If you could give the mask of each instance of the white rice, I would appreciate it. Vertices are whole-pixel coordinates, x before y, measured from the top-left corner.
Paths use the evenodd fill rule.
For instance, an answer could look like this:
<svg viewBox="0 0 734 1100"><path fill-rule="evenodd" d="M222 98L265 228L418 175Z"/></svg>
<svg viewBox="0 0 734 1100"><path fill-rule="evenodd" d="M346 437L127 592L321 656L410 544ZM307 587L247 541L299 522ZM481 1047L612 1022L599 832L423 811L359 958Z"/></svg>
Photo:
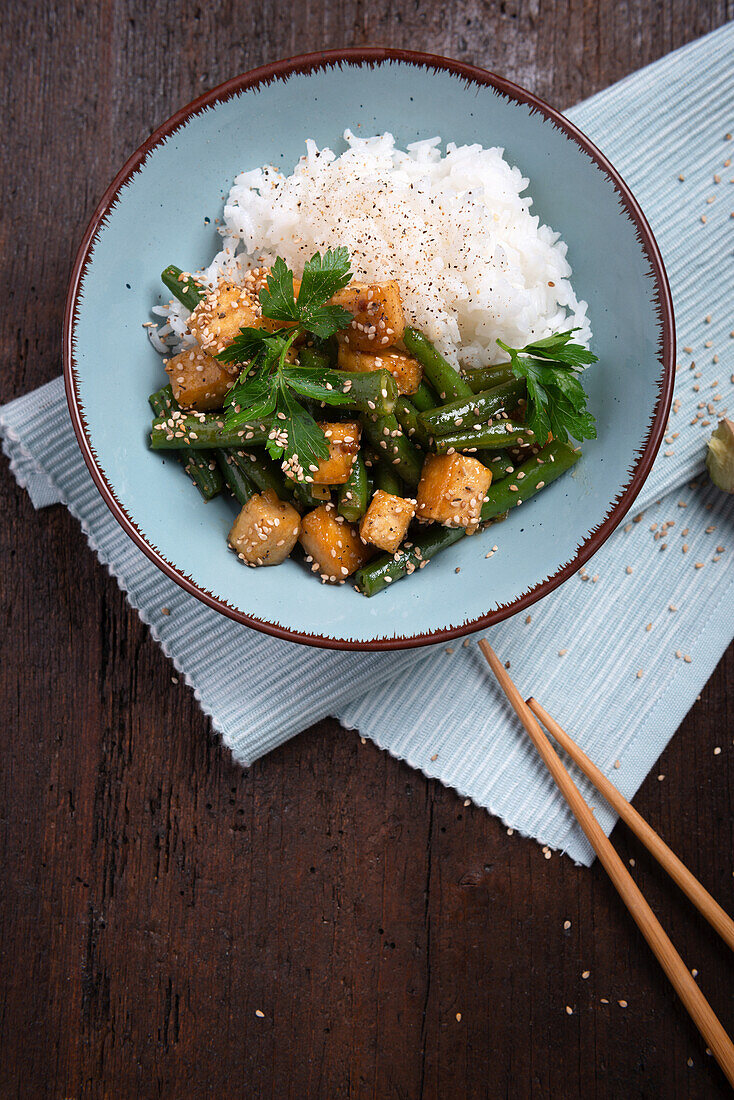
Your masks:
<svg viewBox="0 0 734 1100"><path fill-rule="evenodd" d="M516 348L570 326L580 328L576 338L587 344L591 336L586 302L578 300L571 284L567 247L558 234L531 213L532 200L526 191L530 181L504 159L503 149L448 143L443 155L438 137L397 149L391 133L361 139L347 130L344 135L348 148L339 156L307 139L307 151L288 177L270 165L238 174L224 206L222 250L199 275L210 286L223 276L239 282L247 268L269 263L279 254L298 275L312 253L343 245L349 249L354 278L369 281L398 280L408 321L425 333L454 365L479 366L507 359L496 339ZM154 310L168 320L157 336L169 346L186 345L186 308L176 303Z"/></svg>

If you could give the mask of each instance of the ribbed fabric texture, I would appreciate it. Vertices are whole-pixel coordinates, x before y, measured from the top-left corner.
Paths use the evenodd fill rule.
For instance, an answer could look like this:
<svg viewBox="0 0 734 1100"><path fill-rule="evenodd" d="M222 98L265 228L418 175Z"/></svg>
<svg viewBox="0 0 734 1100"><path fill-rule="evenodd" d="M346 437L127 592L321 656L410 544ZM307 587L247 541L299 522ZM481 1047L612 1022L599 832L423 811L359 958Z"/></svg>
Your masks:
<svg viewBox="0 0 734 1100"><path fill-rule="evenodd" d="M638 502L635 519L613 535L582 573L530 610L488 633L521 689L538 697L629 798L637 790L713 670L732 635L734 620L734 506L701 476L695 489L688 483L702 468L706 438L732 398L731 248L734 168L723 164L734 151L725 134L734 129L733 25L729 25L621 82L568 112L621 171L644 209L663 252L675 299L680 365L668 439ZM0 409L0 433L14 473L38 509L61 500L79 520L90 542L195 694L236 758L246 765L324 715L331 714L418 769L467 795L516 829L589 864L594 856L490 677L474 643L391 654L328 653L259 635L209 610L162 575L124 535L101 500L82 461L67 413L60 379ZM616 819L580 780L607 832Z"/></svg>

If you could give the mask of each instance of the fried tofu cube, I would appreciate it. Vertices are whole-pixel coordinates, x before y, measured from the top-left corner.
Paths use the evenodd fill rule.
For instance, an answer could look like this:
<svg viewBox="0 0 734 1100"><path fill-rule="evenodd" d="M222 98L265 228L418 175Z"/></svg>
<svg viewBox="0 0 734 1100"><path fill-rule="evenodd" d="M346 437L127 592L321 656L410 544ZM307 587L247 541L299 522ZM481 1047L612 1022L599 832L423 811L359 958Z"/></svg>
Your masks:
<svg viewBox="0 0 734 1100"><path fill-rule="evenodd" d="M394 345L401 339L405 327L405 323L398 283L393 280L374 284L353 282L336 293L330 303L340 306L353 314L353 320L348 328L338 334L338 340L353 350L372 352Z"/></svg>
<svg viewBox="0 0 734 1100"><path fill-rule="evenodd" d="M294 323L277 321L262 316L262 311L256 291L259 284L248 286L221 280L215 289L208 293L191 313L188 322L189 329L203 349L214 356L231 344L242 328L262 328L272 331L281 328L291 328ZM298 292L299 282L294 279L294 294Z"/></svg>
<svg viewBox="0 0 734 1100"><path fill-rule="evenodd" d="M202 411L221 408L227 393L236 381L238 368L229 368L210 356L200 348L194 347L184 351L165 362L165 369L170 379L173 395L178 404L184 409L193 408Z"/></svg>
<svg viewBox="0 0 734 1100"><path fill-rule="evenodd" d="M381 490L376 490L368 508L360 521L359 530L362 539L387 552L394 554L404 539L411 521L415 515L416 501L391 494Z"/></svg>
<svg viewBox="0 0 734 1100"><path fill-rule="evenodd" d="M240 511L228 535L228 542L240 559L253 566L268 566L281 564L291 553L301 531L301 519L298 513L289 503L282 501L271 488L262 493L253 495Z"/></svg>
<svg viewBox="0 0 734 1100"><path fill-rule="evenodd" d="M372 550L363 543L355 526L346 522L339 515L333 504L324 504L303 517L300 541L313 572L319 574L324 581L333 582L343 581L365 563L372 555Z"/></svg>
<svg viewBox="0 0 734 1100"><path fill-rule="evenodd" d="M426 458L418 488L416 514L418 519L434 521L449 527L464 527L470 533L477 528L485 495L491 483L492 475L490 470L477 460L467 455L457 453L452 455L437 455L429 454Z"/></svg>
<svg viewBox="0 0 734 1100"><path fill-rule="evenodd" d="M410 395L416 392L422 380L423 368L417 360L412 357L392 349L374 354L353 350L343 342L339 347L338 356L338 368L348 371L370 372L385 369L391 373L397 384L399 394Z"/></svg>
<svg viewBox="0 0 734 1100"><path fill-rule="evenodd" d="M206 295L191 313L188 322L189 329L203 350L215 355L222 351L234 340L242 327L261 327L261 309L257 297L244 286L222 280L215 289Z"/></svg>
<svg viewBox="0 0 734 1100"><path fill-rule="evenodd" d="M325 434L329 447L329 457L319 461L316 471L311 470L314 485L336 485L345 483L349 478L354 460L360 446L361 425L357 421L319 422L319 426Z"/></svg>

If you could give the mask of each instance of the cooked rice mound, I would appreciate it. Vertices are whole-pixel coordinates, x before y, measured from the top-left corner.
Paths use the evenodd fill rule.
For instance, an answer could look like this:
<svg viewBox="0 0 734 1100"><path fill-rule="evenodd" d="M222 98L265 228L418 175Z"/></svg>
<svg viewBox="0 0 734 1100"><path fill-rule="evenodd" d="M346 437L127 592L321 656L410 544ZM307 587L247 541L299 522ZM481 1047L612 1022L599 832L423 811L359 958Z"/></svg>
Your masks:
<svg viewBox="0 0 734 1100"><path fill-rule="evenodd" d="M282 256L298 276L312 253L344 245L349 249L354 277L361 281L398 280L408 322L423 331L454 365L479 366L507 359L496 339L518 348L563 328L578 327L577 339L587 344L591 335L584 302L575 298L565 242L531 213L532 199L525 193L530 181L504 159L503 149L448 143L443 155L438 137L397 149L392 134L363 138L345 131L346 151L339 155L307 139L306 152L289 177L270 166L240 173L236 178L225 205L222 226L223 248L201 275L212 286L222 275L240 282L246 270ZM169 322L157 335L169 346L185 340L186 309L176 303L159 311Z"/></svg>

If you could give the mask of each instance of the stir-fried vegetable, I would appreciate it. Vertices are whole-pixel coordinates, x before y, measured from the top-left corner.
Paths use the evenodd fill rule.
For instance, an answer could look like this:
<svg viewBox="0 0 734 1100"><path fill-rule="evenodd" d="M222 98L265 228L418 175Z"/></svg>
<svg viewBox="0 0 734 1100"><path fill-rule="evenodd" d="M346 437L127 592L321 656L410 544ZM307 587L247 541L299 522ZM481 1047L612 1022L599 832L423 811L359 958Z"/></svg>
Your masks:
<svg viewBox="0 0 734 1100"><path fill-rule="evenodd" d="M148 398L155 414L150 439L152 450L176 453L207 500L226 487L241 507L227 541L248 566L280 565L300 542L310 568L325 583L342 583L353 574L357 590L370 597L426 565L433 556L486 524L498 521L568 470L580 457L567 438L592 438L595 431L579 372L596 358L565 331L517 350L498 342L510 361L459 374L424 335L406 324L397 283L354 283L346 248L312 256L298 281L282 260L249 273L242 285L222 280L213 289L171 265L162 274L164 284L189 311L190 339L165 365L172 383Z"/></svg>

